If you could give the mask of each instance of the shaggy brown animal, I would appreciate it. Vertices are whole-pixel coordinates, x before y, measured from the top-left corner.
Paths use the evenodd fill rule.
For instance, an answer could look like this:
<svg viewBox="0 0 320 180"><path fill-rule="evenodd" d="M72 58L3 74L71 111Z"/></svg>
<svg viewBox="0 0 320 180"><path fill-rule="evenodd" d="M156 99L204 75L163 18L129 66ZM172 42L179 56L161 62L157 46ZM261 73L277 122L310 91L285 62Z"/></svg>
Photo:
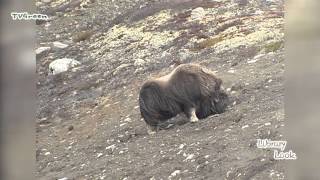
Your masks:
<svg viewBox="0 0 320 180"><path fill-rule="evenodd" d="M200 119L206 118L210 115L224 112L229 102L229 98L221 86L222 80L216 77L213 72L196 64L180 64L170 74L157 78L149 80L144 83L140 91L139 99L140 111L142 116L147 124L154 131L160 124L182 112L189 118L190 122L196 122Z"/></svg>

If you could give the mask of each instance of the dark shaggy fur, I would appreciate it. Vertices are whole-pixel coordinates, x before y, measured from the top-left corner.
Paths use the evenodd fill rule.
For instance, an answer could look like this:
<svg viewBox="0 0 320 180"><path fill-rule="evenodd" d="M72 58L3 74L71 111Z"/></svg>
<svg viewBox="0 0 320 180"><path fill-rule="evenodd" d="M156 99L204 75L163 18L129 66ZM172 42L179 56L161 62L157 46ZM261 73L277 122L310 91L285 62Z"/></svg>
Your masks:
<svg viewBox="0 0 320 180"><path fill-rule="evenodd" d="M141 114L147 124L152 127L156 127L163 122L183 112L190 118L190 110L194 108L197 118L202 119L207 117L210 115L224 112L229 102L228 97L221 87L222 80L216 77L213 72L210 71L205 68L195 64L183 64L178 66L168 75L155 79L150 80L144 83L140 91L139 100Z"/></svg>

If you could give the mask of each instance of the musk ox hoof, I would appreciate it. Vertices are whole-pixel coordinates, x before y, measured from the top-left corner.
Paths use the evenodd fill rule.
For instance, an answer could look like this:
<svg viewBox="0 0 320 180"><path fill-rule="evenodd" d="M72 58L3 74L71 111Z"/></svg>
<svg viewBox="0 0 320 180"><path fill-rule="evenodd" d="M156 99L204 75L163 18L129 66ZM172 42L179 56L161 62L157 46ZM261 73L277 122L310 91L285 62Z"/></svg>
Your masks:
<svg viewBox="0 0 320 180"><path fill-rule="evenodd" d="M147 125L147 132L149 135L153 135L154 134L158 131L158 127L154 127L154 126Z"/></svg>
<svg viewBox="0 0 320 180"><path fill-rule="evenodd" d="M148 129L147 132L149 135L152 135L156 134L156 131L154 131L150 129Z"/></svg>
<svg viewBox="0 0 320 180"><path fill-rule="evenodd" d="M191 117L190 120L191 123L195 123L199 121L200 120L196 117Z"/></svg>
<svg viewBox="0 0 320 180"><path fill-rule="evenodd" d="M157 132L157 131L149 129L148 129L147 133L150 135L156 134Z"/></svg>

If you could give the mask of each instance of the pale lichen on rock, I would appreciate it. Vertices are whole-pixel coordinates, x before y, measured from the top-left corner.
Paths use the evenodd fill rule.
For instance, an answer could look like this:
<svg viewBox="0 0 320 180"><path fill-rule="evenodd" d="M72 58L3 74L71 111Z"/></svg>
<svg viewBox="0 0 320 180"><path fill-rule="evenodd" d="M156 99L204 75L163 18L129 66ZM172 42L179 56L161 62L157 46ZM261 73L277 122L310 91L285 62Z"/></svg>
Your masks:
<svg viewBox="0 0 320 180"><path fill-rule="evenodd" d="M101 38L90 46L95 47L101 47L92 53L95 54L102 54L106 49L113 50L119 47L124 47L128 49L136 48L140 46L147 46L146 51L138 52L139 53L146 53L151 52L155 49L159 48L162 46L166 45L171 42L181 34L177 31L170 31L166 30L162 31L155 31L153 30L170 19L171 17L170 12L166 10L167 11L162 11L153 16L151 16L144 20L139 21L131 25L124 24L120 24L116 25L109 29L109 31ZM143 57L143 55L139 55L137 58Z"/></svg>

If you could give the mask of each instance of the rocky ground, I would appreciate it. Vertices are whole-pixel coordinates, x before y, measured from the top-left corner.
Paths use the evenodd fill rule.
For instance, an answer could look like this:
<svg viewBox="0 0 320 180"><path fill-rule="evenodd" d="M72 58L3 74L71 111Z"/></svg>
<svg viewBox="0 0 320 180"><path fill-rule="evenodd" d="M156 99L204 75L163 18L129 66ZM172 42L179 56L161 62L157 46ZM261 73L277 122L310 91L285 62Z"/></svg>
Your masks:
<svg viewBox="0 0 320 180"><path fill-rule="evenodd" d="M284 126L284 109L283 105L284 85L284 0L128 0L107 1L101 0L78 0L66 1L42 0L36 2L38 11L49 15L50 21L37 21L37 48L38 98L36 155L37 163L37 178L42 179L155 179L285 179L283 162L274 160L272 151L256 148L256 138L281 140ZM233 100L232 104L225 113L209 117L195 124L186 123L176 124L153 135L148 135L145 123L141 118L137 101L139 89L146 79L170 72L174 61L185 63L198 63L214 71L224 82L224 86ZM66 57L76 63L65 72L54 73L64 71L49 63Z"/></svg>

